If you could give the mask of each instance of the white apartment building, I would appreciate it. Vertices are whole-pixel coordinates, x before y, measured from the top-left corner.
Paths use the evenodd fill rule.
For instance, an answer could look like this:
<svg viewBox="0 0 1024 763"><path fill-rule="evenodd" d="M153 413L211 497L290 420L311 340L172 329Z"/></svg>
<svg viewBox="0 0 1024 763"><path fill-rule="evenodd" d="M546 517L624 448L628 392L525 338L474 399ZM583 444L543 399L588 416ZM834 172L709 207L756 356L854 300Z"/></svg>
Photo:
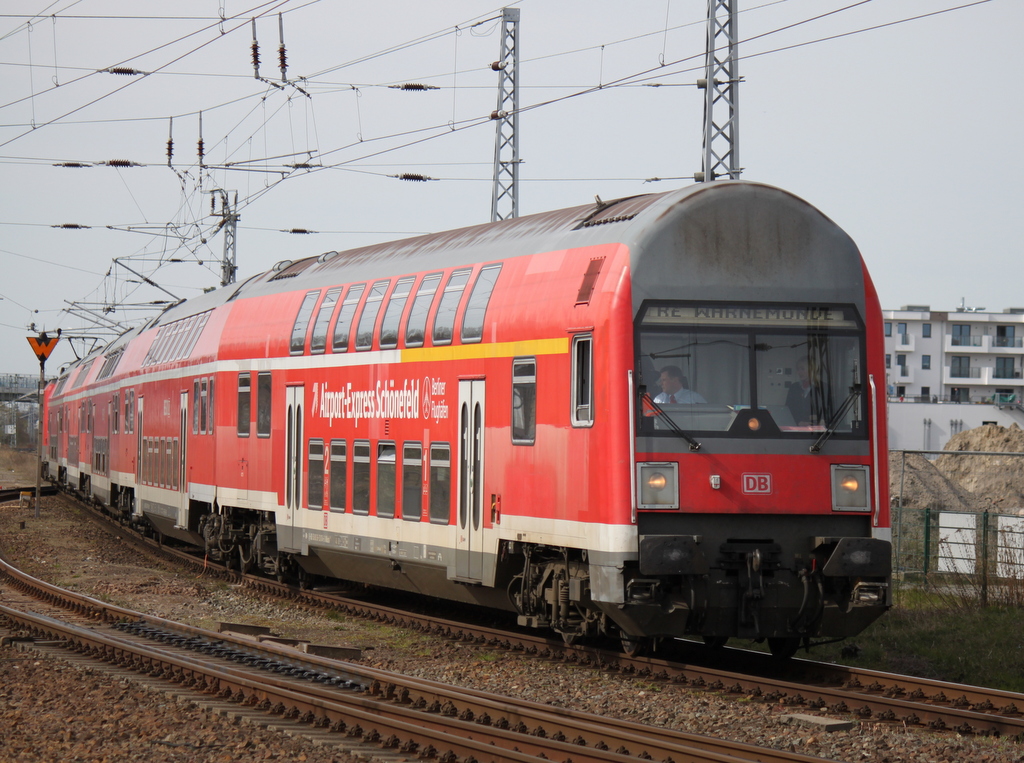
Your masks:
<svg viewBox="0 0 1024 763"><path fill-rule="evenodd" d="M907 305L898 310L883 310L888 393L891 401L1006 404L1013 406L1021 405L1024 392L1024 308L1008 308L1001 312L984 312L984 308L961 308L953 312L932 312L929 306Z"/></svg>

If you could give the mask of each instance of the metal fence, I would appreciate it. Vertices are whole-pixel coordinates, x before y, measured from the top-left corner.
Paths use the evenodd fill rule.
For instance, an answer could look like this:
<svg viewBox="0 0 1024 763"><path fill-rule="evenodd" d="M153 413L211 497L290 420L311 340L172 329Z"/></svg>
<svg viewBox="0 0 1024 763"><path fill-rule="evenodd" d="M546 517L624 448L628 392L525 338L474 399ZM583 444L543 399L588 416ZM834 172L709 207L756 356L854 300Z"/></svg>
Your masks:
<svg viewBox="0 0 1024 763"><path fill-rule="evenodd" d="M924 586L965 604L1024 606L1024 453L985 451L894 451L890 458L892 506L894 580L898 588Z"/></svg>

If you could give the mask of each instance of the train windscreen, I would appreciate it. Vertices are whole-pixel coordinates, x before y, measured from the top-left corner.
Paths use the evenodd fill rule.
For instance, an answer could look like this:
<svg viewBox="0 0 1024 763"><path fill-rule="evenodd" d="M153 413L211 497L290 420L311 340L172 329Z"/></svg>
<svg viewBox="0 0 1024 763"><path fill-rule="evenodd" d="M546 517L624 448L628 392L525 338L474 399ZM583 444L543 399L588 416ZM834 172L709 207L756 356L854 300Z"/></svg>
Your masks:
<svg viewBox="0 0 1024 763"><path fill-rule="evenodd" d="M854 308L847 306L660 304L645 304L638 324L636 374L643 397L638 407L640 428L646 434L673 434L673 430L746 436L819 436L828 429L838 436L865 436L864 415L865 407L862 326ZM762 422L768 413L771 425L764 431L747 425L754 410Z"/></svg>

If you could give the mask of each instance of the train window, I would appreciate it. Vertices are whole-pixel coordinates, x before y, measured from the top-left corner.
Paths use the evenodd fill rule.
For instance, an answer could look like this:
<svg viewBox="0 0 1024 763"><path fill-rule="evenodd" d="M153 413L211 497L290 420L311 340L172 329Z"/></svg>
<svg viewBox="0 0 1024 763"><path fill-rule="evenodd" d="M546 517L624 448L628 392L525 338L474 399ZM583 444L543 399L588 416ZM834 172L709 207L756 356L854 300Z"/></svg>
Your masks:
<svg viewBox="0 0 1024 763"><path fill-rule="evenodd" d="M389 298L388 305L384 315L380 331L380 348L393 348L397 346L401 318L415 279L414 277L407 277L398 280Z"/></svg>
<svg viewBox="0 0 1024 763"><path fill-rule="evenodd" d="M448 524L450 520L451 492L451 474L450 445L446 443L431 443L430 452L429 514L431 523Z"/></svg>
<svg viewBox="0 0 1024 763"><path fill-rule="evenodd" d="M118 434L119 432L120 396L120 392L115 392L113 396L111 411L111 418L112 434Z"/></svg>
<svg viewBox="0 0 1024 763"><path fill-rule="evenodd" d="M513 444L530 445L535 443L536 420L536 358L518 358L513 360L512 381L512 420L511 434Z"/></svg>
<svg viewBox="0 0 1024 763"><path fill-rule="evenodd" d="M572 398L571 421L572 425L578 427L587 427L592 426L594 422L593 387L592 338L590 334L574 336L572 342Z"/></svg>
<svg viewBox="0 0 1024 763"><path fill-rule="evenodd" d="M481 341L483 334L484 319L489 301L501 269L501 263L485 266L481 269L470 295L463 318L461 337L463 342L474 342Z"/></svg>
<svg viewBox="0 0 1024 763"><path fill-rule="evenodd" d="M269 437L271 433L272 389L272 374L268 372L259 372L257 382L257 436L262 437Z"/></svg>
<svg viewBox="0 0 1024 763"><path fill-rule="evenodd" d="M324 489L324 441L319 439L310 439L308 445L308 509L322 509Z"/></svg>
<svg viewBox="0 0 1024 763"><path fill-rule="evenodd" d="M193 419L192 434L197 435L200 430L200 384L199 379L195 379L193 383L192 409L193 413Z"/></svg>
<svg viewBox="0 0 1024 763"><path fill-rule="evenodd" d="M317 313L310 341L310 354L322 354L326 351L328 328L331 318L340 296L342 289L338 287L327 291Z"/></svg>
<svg viewBox="0 0 1024 763"><path fill-rule="evenodd" d="M209 377L208 400L208 427L207 432L213 435L215 422L214 411L214 377Z"/></svg>
<svg viewBox="0 0 1024 763"><path fill-rule="evenodd" d="M421 442L406 442L403 447L402 476L402 518L409 521L420 521L421 517L422 497L422 485L423 463Z"/></svg>
<svg viewBox="0 0 1024 763"><path fill-rule="evenodd" d="M205 434L209 431L208 402L208 379L204 378L200 382L200 398L199 402L200 414L200 418L199 429L200 433Z"/></svg>
<svg viewBox="0 0 1024 763"><path fill-rule="evenodd" d="M250 436L251 418L251 374L247 372L238 374L237 426L237 433L239 437L246 437Z"/></svg>
<svg viewBox="0 0 1024 763"><path fill-rule="evenodd" d="M450 276L444 289L434 320L432 338L435 345L451 344L456 314L460 300L471 273L471 269L455 270Z"/></svg>
<svg viewBox="0 0 1024 763"><path fill-rule="evenodd" d="M660 412L639 405L647 432L661 436L677 436L679 431L737 436L818 437L828 428L837 436L866 436L862 367L861 324L853 308L794 305L679 305L652 305L645 310L637 345L637 375Z"/></svg>
<svg viewBox="0 0 1024 763"><path fill-rule="evenodd" d="M411 309L407 325L405 343L406 347L418 347L423 345L428 314L435 294L441 281L442 273L434 273L424 276L421 282Z"/></svg>
<svg viewBox="0 0 1024 763"><path fill-rule="evenodd" d="M371 349L373 342L373 331L380 308L389 285L391 281L378 281L373 284L364 304L356 332L356 351L363 351Z"/></svg>
<svg viewBox="0 0 1024 763"><path fill-rule="evenodd" d="M307 292L298 311L291 335L290 350L290 355L300 355L304 353L306 335L310 320L317 301L320 295L320 290Z"/></svg>
<svg viewBox="0 0 1024 763"><path fill-rule="evenodd" d="M341 307L332 338L332 352L346 352L349 345L350 331L352 320L361 297L365 289L365 284L359 284L349 288Z"/></svg>
<svg viewBox="0 0 1024 763"><path fill-rule="evenodd" d="M347 463L346 442L342 440L332 440L330 444L330 510L344 512L346 504L347 486Z"/></svg>
<svg viewBox="0 0 1024 763"><path fill-rule="evenodd" d="M377 449L377 475L376 498L376 511L378 517L393 518L395 514L396 498L396 446L394 442L379 442Z"/></svg>
<svg viewBox="0 0 1024 763"><path fill-rule="evenodd" d="M178 463L179 465L179 438L173 438L171 454L172 464L172 487L175 491L180 489Z"/></svg>
<svg viewBox="0 0 1024 763"><path fill-rule="evenodd" d="M166 438L164 441L164 472L163 483L166 488L171 488L172 480L172 475L175 470L174 466L172 444L172 438Z"/></svg>
<svg viewBox="0 0 1024 763"><path fill-rule="evenodd" d="M130 390L125 397L126 405L125 419L127 431L130 433L134 433L135 418L135 395L134 390Z"/></svg>
<svg viewBox="0 0 1024 763"><path fill-rule="evenodd" d="M353 442L353 496L352 507L353 513L365 515L369 513L370 463L370 441L358 440Z"/></svg>

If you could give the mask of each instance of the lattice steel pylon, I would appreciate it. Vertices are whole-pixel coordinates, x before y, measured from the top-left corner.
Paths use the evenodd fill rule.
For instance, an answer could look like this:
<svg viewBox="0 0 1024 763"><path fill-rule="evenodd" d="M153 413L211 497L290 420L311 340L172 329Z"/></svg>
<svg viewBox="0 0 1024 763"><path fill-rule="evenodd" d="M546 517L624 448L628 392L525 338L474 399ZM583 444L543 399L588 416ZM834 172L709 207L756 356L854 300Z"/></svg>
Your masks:
<svg viewBox="0 0 1024 763"><path fill-rule="evenodd" d="M234 202L229 201L228 192L217 188L213 193L219 194L221 202L221 221L217 226L223 229L224 237L224 243L221 273L221 287L226 286L235 282L237 271L236 234L239 216L236 211L237 203L237 192L234 193Z"/></svg>
<svg viewBox="0 0 1024 763"><path fill-rule="evenodd" d="M518 40L520 8L503 8L501 21L502 31L500 58L491 66L499 75L499 87L496 110L490 115L496 122L491 222L518 217L518 204L519 158L517 124L518 116L518 69L519 55Z"/></svg>
<svg viewBox="0 0 1024 763"><path fill-rule="evenodd" d="M708 0L707 41L705 77L696 83L705 90L702 167L695 177L697 181L711 181L721 178L738 179L742 170L739 161L739 84L741 80L738 73L737 0Z"/></svg>

